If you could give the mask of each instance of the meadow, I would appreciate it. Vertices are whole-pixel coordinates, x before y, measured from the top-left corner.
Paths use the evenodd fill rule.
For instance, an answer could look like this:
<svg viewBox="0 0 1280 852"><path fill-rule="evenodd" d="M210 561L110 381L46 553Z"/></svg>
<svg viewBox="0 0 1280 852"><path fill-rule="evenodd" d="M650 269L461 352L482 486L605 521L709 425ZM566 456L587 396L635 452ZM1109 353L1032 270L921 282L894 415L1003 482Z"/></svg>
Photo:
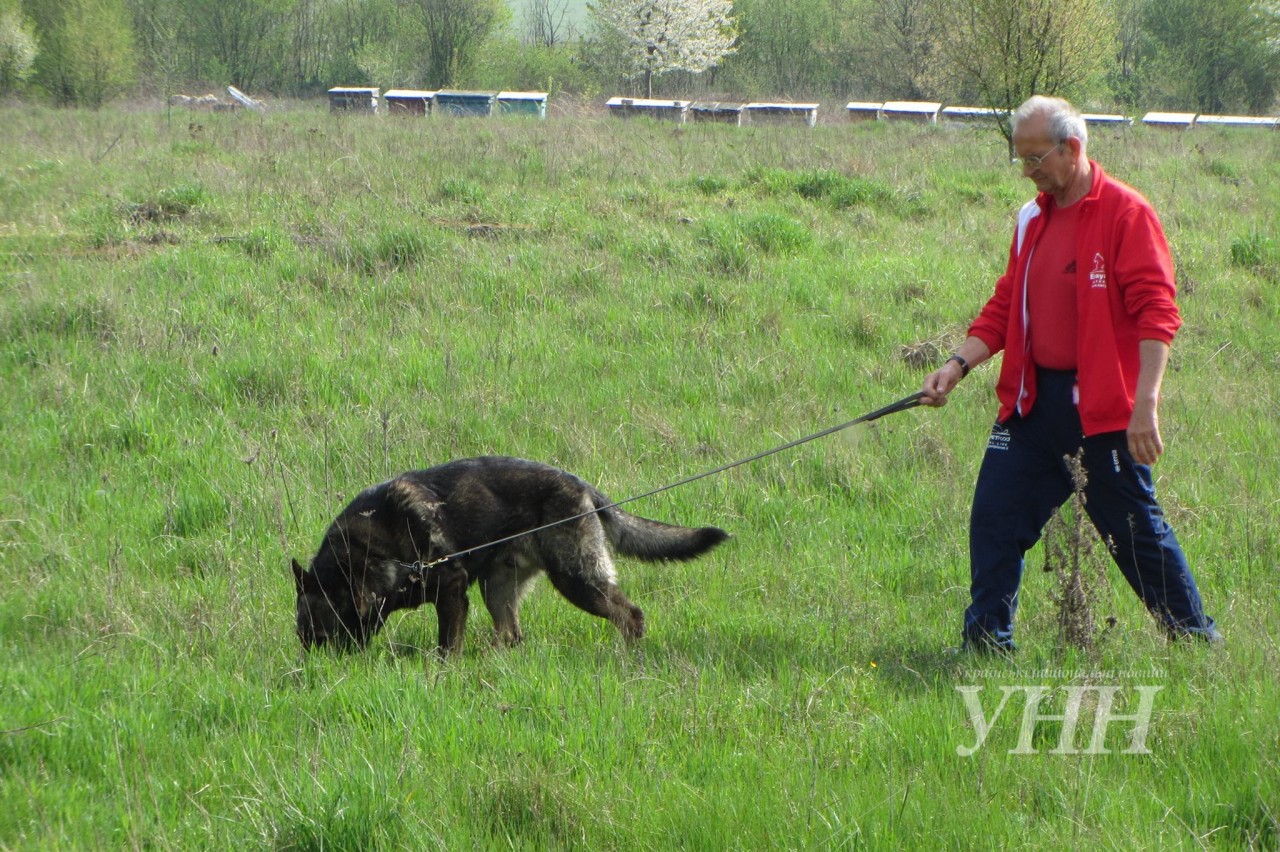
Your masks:
<svg viewBox="0 0 1280 852"><path fill-rule="evenodd" d="M0 107L0 848L10 849L775 848L1276 848L1280 843L1280 457L1280 238L1280 134L1247 130L1095 132L1091 154L1154 201L1175 252L1184 322L1165 382L1158 488L1226 645L1168 644L1112 566L1094 586L1092 645L1071 645L1059 630L1059 587L1036 547L1024 581L1016 658L990 659L953 653L968 595L966 521L973 480L994 412L994 364L975 370L944 409L901 412L630 505L648 518L728 529L732 541L689 564L619 563L624 590L647 612L649 635L634 647L541 584L524 606L525 644L499 650L477 598L461 656L438 660L433 609L397 615L363 655L303 654L295 634L290 558L309 559L331 517L365 485L452 458L496 452L567 467L620 500L847 420L909 394L962 337L1005 262L1015 210L1031 193L995 131L830 122L814 128L669 125L586 113L544 120L420 120L328 114L318 102L257 114L203 114L140 108L88 112ZM1107 688L1117 701L1100 749L1090 745L1101 715L1062 720L1071 694L1100 704ZM1133 741L1143 695L1154 696L1141 749ZM978 696L991 730L982 740L968 699ZM1042 686L1047 696L1037 718L1023 699Z"/></svg>

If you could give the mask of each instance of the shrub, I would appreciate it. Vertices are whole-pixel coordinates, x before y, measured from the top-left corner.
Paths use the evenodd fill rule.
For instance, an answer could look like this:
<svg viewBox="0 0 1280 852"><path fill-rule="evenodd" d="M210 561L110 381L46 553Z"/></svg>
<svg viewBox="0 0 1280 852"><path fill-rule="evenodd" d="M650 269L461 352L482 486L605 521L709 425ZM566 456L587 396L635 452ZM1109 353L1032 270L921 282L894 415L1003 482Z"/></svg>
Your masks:
<svg viewBox="0 0 1280 852"><path fill-rule="evenodd" d="M812 234L806 226L782 215L766 213L740 218L738 227L748 242L767 254L790 255L808 246L812 241Z"/></svg>
<svg viewBox="0 0 1280 852"><path fill-rule="evenodd" d="M469 204L478 204L484 199L484 191L477 183L461 178L451 177L444 180L441 185L439 192L440 200L459 202Z"/></svg>
<svg viewBox="0 0 1280 852"><path fill-rule="evenodd" d="M426 238L416 231L405 229L391 229L380 233L374 238L373 255L377 261L384 265L397 269L402 269L416 264L428 254L429 247Z"/></svg>
<svg viewBox="0 0 1280 852"><path fill-rule="evenodd" d="M1259 231L1252 231L1233 240L1229 248L1230 264L1234 266L1259 271L1272 267L1280 266L1280 248L1273 237Z"/></svg>
<svg viewBox="0 0 1280 852"><path fill-rule="evenodd" d="M715 176L697 176L692 182L694 187L700 192L705 195L710 196L718 195L723 193L729 188L729 181L723 177Z"/></svg>

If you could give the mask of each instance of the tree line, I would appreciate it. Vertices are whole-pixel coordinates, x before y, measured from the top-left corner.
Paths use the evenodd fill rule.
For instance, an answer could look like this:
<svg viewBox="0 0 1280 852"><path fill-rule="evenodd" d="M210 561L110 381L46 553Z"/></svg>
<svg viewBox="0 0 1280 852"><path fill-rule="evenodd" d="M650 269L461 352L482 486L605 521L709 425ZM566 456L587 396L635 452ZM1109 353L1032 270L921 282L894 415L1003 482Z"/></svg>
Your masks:
<svg viewBox="0 0 1280 852"><path fill-rule="evenodd" d="M570 0L520 0L513 9L503 0L0 0L0 95L46 99L57 104L94 106L135 93L165 94L227 84L258 95L309 96L336 85L424 88L530 89L555 93L770 99L848 98L926 100L1005 108L1033 92L1063 95L1091 108L1275 114L1280 86L1280 0L732 0L595 0L584 17L571 14Z"/></svg>

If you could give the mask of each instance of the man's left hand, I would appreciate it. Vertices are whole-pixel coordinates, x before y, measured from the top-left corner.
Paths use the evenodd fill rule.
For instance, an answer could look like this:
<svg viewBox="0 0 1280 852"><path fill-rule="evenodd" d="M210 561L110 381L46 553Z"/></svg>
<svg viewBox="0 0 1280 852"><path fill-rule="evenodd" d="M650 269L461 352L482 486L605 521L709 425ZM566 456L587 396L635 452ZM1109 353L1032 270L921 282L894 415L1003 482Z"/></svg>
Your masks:
<svg viewBox="0 0 1280 852"><path fill-rule="evenodd" d="M1146 465L1153 465L1163 452L1164 448L1159 429L1157 412L1154 406L1146 405L1137 405L1134 410L1127 431L1128 449L1136 462Z"/></svg>

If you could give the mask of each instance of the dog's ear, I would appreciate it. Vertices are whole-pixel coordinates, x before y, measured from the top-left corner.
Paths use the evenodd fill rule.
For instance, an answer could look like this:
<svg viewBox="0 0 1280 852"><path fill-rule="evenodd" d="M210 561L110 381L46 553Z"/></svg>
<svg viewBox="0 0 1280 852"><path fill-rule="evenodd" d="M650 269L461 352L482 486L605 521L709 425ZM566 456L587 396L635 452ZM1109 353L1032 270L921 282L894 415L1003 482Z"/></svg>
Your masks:
<svg viewBox="0 0 1280 852"><path fill-rule="evenodd" d="M429 525L434 520L443 503L434 491L405 477L400 477L389 484L387 493L388 501L407 515Z"/></svg>
<svg viewBox="0 0 1280 852"><path fill-rule="evenodd" d="M295 587L297 592L301 593L304 589L304 570L295 558L291 559L293 576L295 580Z"/></svg>

